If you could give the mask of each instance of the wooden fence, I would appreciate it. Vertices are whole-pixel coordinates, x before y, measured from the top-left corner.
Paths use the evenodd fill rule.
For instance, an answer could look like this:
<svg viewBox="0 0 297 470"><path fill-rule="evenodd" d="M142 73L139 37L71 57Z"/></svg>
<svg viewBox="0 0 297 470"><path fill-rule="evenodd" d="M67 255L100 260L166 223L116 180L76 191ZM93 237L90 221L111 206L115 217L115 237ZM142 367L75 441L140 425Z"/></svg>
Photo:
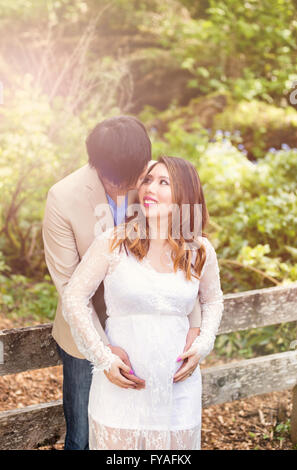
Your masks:
<svg viewBox="0 0 297 470"><path fill-rule="evenodd" d="M203 393L203 407L241 399L247 397L281 390L292 389L293 411L291 417L291 436L293 444L297 442L297 340L289 351L202 369ZM224 295L224 313L218 334L222 334L288 322L297 321L297 283L288 286L275 287L234 294ZM39 446L56 442L63 437L65 430L62 402L58 401L45 403L14 410L0 412L0 450L9 449L31 449ZM51 334L52 324L0 331L0 375L14 374L25 371L59 365L60 361Z"/></svg>

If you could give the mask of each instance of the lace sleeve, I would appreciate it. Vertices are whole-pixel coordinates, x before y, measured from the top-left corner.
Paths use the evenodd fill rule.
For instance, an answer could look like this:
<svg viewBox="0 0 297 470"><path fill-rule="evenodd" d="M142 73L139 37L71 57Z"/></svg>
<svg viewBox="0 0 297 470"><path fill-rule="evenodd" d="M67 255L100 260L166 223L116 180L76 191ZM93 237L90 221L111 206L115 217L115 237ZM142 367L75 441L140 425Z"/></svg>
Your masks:
<svg viewBox="0 0 297 470"><path fill-rule="evenodd" d="M113 354L108 346L105 346L93 323L92 316L92 309L89 305L90 300L103 280L111 263L112 255L109 248L110 237L112 230L109 230L97 236L82 258L65 288L62 295L62 312L65 319L70 326L71 332L75 342L79 350L93 365L96 370L109 370L111 365L117 356Z"/></svg>
<svg viewBox="0 0 297 470"><path fill-rule="evenodd" d="M214 346L216 336L221 320L224 308L223 301L223 294L220 283L219 267L215 250L209 240L205 238L206 252L206 260L202 270L198 293L200 302L202 319L200 334L193 343L193 346L200 357L199 363L210 353Z"/></svg>

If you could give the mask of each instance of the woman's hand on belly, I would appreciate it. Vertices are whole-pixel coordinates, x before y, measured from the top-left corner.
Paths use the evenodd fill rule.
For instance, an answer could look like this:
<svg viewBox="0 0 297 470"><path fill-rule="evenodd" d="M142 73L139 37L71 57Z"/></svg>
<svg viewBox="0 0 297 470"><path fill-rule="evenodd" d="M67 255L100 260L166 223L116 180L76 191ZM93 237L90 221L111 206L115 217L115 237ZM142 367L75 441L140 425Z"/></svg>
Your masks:
<svg viewBox="0 0 297 470"><path fill-rule="evenodd" d="M173 378L173 381L176 382L184 380L192 374L196 368L199 362L200 357L196 355L196 351L191 351L190 349L194 341L200 333L200 328L189 328L189 332L188 332L186 340L186 344L184 348L183 354L180 355L178 359L183 361L182 366L178 369Z"/></svg>
<svg viewBox="0 0 297 470"><path fill-rule="evenodd" d="M127 368L120 368L117 373L115 370L113 375L112 370L109 372L104 371L105 375L111 382L124 388L142 389L145 388L145 380L142 379L134 375L131 363L128 355L125 350L120 347L108 344L108 346L114 354L118 356L125 365L129 367L129 372ZM125 380L126 377L131 385L129 385Z"/></svg>

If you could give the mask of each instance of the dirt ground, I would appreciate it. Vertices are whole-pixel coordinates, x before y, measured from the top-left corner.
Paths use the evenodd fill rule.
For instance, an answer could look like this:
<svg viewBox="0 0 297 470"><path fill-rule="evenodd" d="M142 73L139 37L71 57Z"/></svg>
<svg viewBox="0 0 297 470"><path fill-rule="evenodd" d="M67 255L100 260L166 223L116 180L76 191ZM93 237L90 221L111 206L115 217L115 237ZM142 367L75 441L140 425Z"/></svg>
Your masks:
<svg viewBox="0 0 297 470"><path fill-rule="evenodd" d="M219 405L214 405L203 409L202 418L202 450L291 450L295 448L290 441L289 424L291 409L291 390L270 393ZM62 367L58 366L39 370L31 371L0 377L0 411L8 410L56 400L62 398ZM28 326L28 321L20 319L9 320L0 315L0 329ZM44 447L39 450L57 449L62 450L63 444L59 443L51 447ZM223 363L212 355L211 365ZM30 325L35 324L31 320Z"/></svg>

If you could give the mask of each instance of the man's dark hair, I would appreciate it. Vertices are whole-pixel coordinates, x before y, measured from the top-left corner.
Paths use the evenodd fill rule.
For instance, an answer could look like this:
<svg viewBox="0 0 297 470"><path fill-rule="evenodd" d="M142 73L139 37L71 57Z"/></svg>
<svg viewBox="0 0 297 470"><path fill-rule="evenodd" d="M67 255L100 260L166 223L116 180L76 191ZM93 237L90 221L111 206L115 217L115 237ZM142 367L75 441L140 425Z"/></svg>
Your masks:
<svg viewBox="0 0 297 470"><path fill-rule="evenodd" d="M107 119L96 125L87 138L86 143L90 166L96 169L102 177L115 184L121 186L127 186L134 185L148 163L151 159L151 142L144 126L137 118L130 116L118 116Z"/></svg>

